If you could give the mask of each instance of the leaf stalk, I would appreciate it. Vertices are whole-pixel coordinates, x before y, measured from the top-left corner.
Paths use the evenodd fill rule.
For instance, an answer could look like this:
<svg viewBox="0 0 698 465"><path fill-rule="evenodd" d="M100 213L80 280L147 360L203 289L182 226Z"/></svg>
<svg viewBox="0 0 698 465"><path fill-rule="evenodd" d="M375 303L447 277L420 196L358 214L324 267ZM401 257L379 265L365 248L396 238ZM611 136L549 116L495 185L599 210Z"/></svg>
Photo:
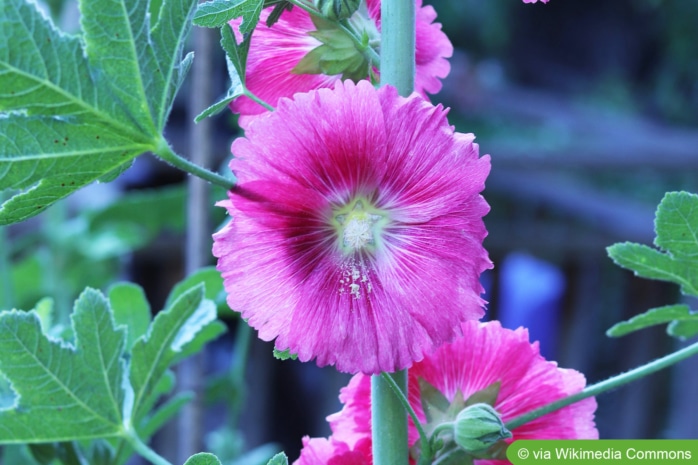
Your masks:
<svg viewBox="0 0 698 465"><path fill-rule="evenodd" d="M158 454L141 440L140 438L133 428L130 428L126 431L125 438L137 453L154 465L171 465L173 464Z"/></svg>
<svg viewBox="0 0 698 465"><path fill-rule="evenodd" d="M698 342L697 342L682 349L638 367L587 387L580 392L556 401L541 407L518 417L506 423L505 425L507 429L511 430L540 417L589 397L598 395L606 391L614 389L644 377L675 364L694 355L698 354Z"/></svg>
<svg viewBox="0 0 698 465"><path fill-rule="evenodd" d="M228 179L224 177L195 164L175 153L163 137L153 153L163 160L182 170L216 185L220 186L228 190L234 188L234 183Z"/></svg>

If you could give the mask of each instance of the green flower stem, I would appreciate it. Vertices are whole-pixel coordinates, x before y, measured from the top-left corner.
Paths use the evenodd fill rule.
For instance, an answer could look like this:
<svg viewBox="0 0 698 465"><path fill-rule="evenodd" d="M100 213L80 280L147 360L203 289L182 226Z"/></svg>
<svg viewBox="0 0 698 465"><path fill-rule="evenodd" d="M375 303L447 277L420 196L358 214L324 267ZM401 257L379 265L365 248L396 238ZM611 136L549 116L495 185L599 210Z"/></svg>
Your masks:
<svg viewBox="0 0 698 465"><path fill-rule="evenodd" d="M389 84L397 88L399 94L403 96L409 96L414 91L415 62L415 42L416 34L415 29L416 15L415 2L403 0L383 0L381 6L381 85Z"/></svg>
<svg viewBox="0 0 698 465"><path fill-rule="evenodd" d="M379 68L380 66L380 58L378 53L371 46L365 47L359 34L353 28L347 20L335 23L354 41L357 50L361 51L368 60L374 65ZM288 0L288 2L304 10L310 14L327 21L331 21L320 13L314 5L303 0Z"/></svg>
<svg viewBox="0 0 698 465"><path fill-rule="evenodd" d="M257 96L246 87L243 88L244 95L265 108L266 110L271 111L275 111L275 108Z"/></svg>
<svg viewBox="0 0 698 465"><path fill-rule="evenodd" d="M410 0L382 0L381 11L381 85L394 85L402 96L410 95L414 89L415 55L415 3ZM374 375L371 380L371 401L373 460L374 465L391 465L408 463L407 415L399 398L393 391L393 387L380 376ZM407 371L403 370L389 375L403 393L407 393Z"/></svg>
<svg viewBox="0 0 698 465"><path fill-rule="evenodd" d="M125 438L137 453L154 465L171 465L173 464L158 454L141 440L137 433L132 428L126 431Z"/></svg>
<svg viewBox="0 0 698 465"><path fill-rule="evenodd" d="M432 437L435 438L440 434L443 432L453 432L454 424L454 422L444 422L446 423L442 423L435 427L432 433Z"/></svg>
<svg viewBox="0 0 698 465"><path fill-rule="evenodd" d="M154 153L158 157L165 161L182 170L200 178L229 190L234 187L234 183L224 177L212 172L189 161L183 158L174 152L165 139L163 137Z"/></svg>
<svg viewBox="0 0 698 465"><path fill-rule="evenodd" d="M542 416L582 400L586 398L598 395L604 392L621 386L634 381L668 367L694 355L698 354L698 342L689 346L624 373L615 376L590 386L578 393L551 403L520 416L506 423L505 425L507 429L511 430Z"/></svg>
<svg viewBox="0 0 698 465"><path fill-rule="evenodd" d="M407 386L407 370L402 370L394 373L384 373L380 375L373 375L371 379L371 400L373 459L373 465L385 465L404 464L408 463L408 441L407 418L402 402L394 392L392 384L385 381L384 376L390 377L400 391L406 392Z"/></svg>
<svg viewBox="0 0 698 465"><path fill-rule="evenodd" d="M425 431L414 410L411 406L405 392L401 389L393 378L388 373L381 373L381 377L391 388L404 408L410 416L419 433L421 445L421 455L431 458L431 449L429 439Z"/></svg>

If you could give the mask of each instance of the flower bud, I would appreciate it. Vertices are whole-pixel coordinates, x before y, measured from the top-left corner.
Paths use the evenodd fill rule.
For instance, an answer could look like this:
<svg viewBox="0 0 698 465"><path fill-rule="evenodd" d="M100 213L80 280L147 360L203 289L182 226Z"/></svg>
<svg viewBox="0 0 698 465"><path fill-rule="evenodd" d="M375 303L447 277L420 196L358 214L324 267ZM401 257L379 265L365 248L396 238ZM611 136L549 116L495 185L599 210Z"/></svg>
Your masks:
<svg viewBox="0 0 698 465"><path fill-rule="evenodd" d="M500 416L492 406L484 403L477 403L465 408L458 414L454 423L454 439L457 444L468 452L475 453L483 451L490 447L502 439L511 438L512 434L505 426Z"/></svg>
<svg viewBox="0 0 698 465"><path fill-rule="evenodd" d="M325 18L336 21L347 19L360 7L361 0L314 0L315 5Z"/></svg>

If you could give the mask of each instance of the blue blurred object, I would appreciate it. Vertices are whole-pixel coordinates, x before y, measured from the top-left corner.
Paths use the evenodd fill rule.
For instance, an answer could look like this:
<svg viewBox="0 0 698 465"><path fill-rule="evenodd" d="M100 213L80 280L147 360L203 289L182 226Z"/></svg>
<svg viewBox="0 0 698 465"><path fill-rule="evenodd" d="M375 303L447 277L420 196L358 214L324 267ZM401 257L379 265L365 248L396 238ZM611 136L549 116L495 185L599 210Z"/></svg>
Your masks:
<svg viewBox="0 0 698 465"><path fill-rule="evenodd" d="M553 264L521 252L515 252L508 255L500 265L499 302L498 313L502 326L513 329L521 326L528 327L531 341L539 341L541 353L548 360L556 359L558 341L557 338L561 301L565 287L565 278L561 270Z"/></svg>

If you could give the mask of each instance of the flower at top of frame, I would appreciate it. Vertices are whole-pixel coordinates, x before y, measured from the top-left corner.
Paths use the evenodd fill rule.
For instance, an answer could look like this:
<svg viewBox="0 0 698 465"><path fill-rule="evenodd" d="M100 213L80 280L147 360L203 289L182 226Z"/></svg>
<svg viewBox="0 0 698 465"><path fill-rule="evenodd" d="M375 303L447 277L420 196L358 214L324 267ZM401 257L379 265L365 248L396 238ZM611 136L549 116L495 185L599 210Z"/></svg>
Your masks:
<svg viewBox="0 0 698 465"><path fill-rule="evenodd" d="M523 0L524 3L535 3L539 0ZM540 0L543 3L548 3L549 0Z"/></svg>
<svg viewBox="0 0 698 465"><path fill-rule="evenodd" d="M331 34L341 47L339 55L347 57L348 36L340 30L330 32L307 12L298 7L283 12L277 23L268 28L266 21L273 6L262 11L260 22L252 37L248 56L245 82L250 91L274 107L281 97L290 97L299 92L306 92L314 89L333 86L336 81L343 80L342 72L327 67L328 73L322 73L307 66L297 69L300 62L312 52L317 53L321 47L328 47L323 41ZM442 88L441 80L447 76L450 70L448 59L453 54L453 46L441 28L441 24L435 23L436 13L432 5L422 6L422 0L416 0L416 46L415 59L416 63L415 90L422 95L437 93ZM367 0L349 21L356 25L371 41L380 40L380 0ZM232 111L241 115L240 124L246 126L250 116L257 115L266 111L263 107L242 95L231 104ZM353 68L351 73L343 77L355 80L369 78L369 71L366 67L363 72ZM354 50L346 60L357 60L358 51ZM241 19L230 22L234 29L238 28Z"/></svg>
<svg viewBox="0 0 698 465"><path fill-rule="evenodd" d="M446 111L415 94L404 99L391 85L376 89L367 81L337 83L333 89L322 89L280 100L277 110L252 120L245 137L233 141L231 167L239 182L229 193L229 199L221 202L233 219L214 236L213 253L218 259L230 305L266 340L275 340L276 349L296 354L301 361L316 359L319 366L334 365L339 371L372 373L404 369L436 347L460 335L460 323L479 318L484 314L479 274L492 266L482 242L487 233L482 218L490 208L480 194L490 168L489 156L480 157L472 134L455 133L446 118Z"/></svg>
<svg viewBox="0 0 698 465"><path fill-rule="evenodd" d="M546 361L540 354L537 342L530 343L527 329L508 330L495 321L484 323L471 321L463 324L463 336L452 343L441 346L410 369L408 382L409 402L422 422L424 421L423 400L424 391L418 380L424 380L452 403L482 392L497 382L500 386L492 405L505 422L556 400L581 391L585 385L585 377L575 370L559 368L555 362ZM304 438L300 457L293 465L371 464L371 396L370 377L357 373L341 391L339 398L344 405L341 411L327 417L333 434L328 439ZM507 443L520 439L598 439L598 432L594 424L595 398L588 398L543 416L512 430L513 436ZM410 418L408 429L409 446L418 445L419 435ZM505 465L511 463L506 460L476 459L475 465ZM359 456L354 462L335 460Z"/></svg>

